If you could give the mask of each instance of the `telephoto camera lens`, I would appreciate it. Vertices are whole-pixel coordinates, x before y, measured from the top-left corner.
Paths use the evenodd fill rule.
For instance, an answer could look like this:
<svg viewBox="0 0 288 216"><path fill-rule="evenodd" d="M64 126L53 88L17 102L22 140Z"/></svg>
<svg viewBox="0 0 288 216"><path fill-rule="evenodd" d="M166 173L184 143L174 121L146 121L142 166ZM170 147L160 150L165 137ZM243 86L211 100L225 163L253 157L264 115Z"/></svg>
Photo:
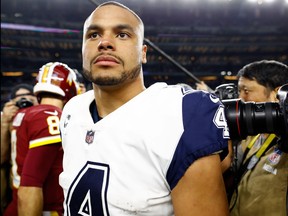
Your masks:
<svg viewBox="0 0 288 216"><path fill-rule="evenodd" d="M252 102L244 102L240 99L232 99L230 100L223 100L222 102L225 107L225 113L231 139L245 139L249 135L255 135L259 133L272 133L281 134L285 133L285 123L280 107L279 103L275 102L258 103Z"/></svg>

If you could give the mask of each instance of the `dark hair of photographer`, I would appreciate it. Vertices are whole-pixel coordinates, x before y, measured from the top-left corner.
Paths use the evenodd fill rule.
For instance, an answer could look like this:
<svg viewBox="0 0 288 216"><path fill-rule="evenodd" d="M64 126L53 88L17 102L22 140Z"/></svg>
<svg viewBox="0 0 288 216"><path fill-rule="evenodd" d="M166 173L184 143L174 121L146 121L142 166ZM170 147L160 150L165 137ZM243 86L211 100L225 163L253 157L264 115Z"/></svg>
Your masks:
<svg viewBox="0 0 288 216"><path fill-rule="evenodd" d="M29 107L38 103L35 96L34 95L33 90L33 86L28 84L19 84L12 88L10 96L10 100L15 102L15 104L19 109Z"/></svg>
<svg viewBox="0 0 288 216"><path fill-rule="evenodd" d="M242 77L247 79L256 81L259 84L265 87L267 89L265 90L275 91L281 86L286 83L288 83L288 66L280 62L273 60L261 60L263 61L259 61L251 63L245 66L239 71L237 75L238 79ZM238 86L239 95L241 92L241 90L245 91L249 91L249 89L245 89L241 89L241 86ZM267 92L268 95L271 92ZM259 101L262 102L264 101Z"/></svg>
<svg viewBox="0 0 288 216"><path fill-rule="evenodd" d="M18 90L23 89L27 90L29 92L24 94L27 95L33 95L33 86L28 84L19 84L12 88L10 96L10 99L13 99L18 96L22 96L18 93L17 95Z"/></svg>

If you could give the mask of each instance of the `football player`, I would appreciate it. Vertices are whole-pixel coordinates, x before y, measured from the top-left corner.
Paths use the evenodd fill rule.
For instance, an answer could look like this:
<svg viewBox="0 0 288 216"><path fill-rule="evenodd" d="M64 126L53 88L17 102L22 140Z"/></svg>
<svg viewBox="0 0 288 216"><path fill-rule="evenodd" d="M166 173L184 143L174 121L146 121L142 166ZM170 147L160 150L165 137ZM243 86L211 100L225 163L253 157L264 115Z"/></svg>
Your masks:
<svg viewBox="0 0 288 216"><path fill-rule="evenodd" d="M63 151L61 145L61 141L59 127L59 119L61 115L64 104L77 94L78 88L76 81L76 73L65 64L57 62L51 62L42 66L37 77L37 83L34 87L34 93L39 101L39 105L34 106L20 110L16 115L12 123L11 140L12 175L13 193L13 199L3 214L8 216L25 215L33 216L40 215L63 215L63 192L59 184L58 179L59 175L62 171L62 165Z"/></svg>
<svg viewBox="0 0 288 216"><path fill-rule="evenodd" d="M227 141L229 134L224 114L224 108L219 99L208 93L200 91L186 90L180 85L169 86L165 83L157 83L146 89L143 76L142 63L146 63L147 46L143 45L144 35L144 26L138 15L124 5L114 2L106 2L96 8L85 22L84 28L82 52L83 58L83 74L93 85L93 89L73 98L65 105L60 123L60 127L64 152L63 165L63 171L60 176L60 184L63 188L65 199L64 203L65 215L131 215L162 216L179 215L224 216L229 214L228 206L222 174L219 153L227 148Z"/></svg>

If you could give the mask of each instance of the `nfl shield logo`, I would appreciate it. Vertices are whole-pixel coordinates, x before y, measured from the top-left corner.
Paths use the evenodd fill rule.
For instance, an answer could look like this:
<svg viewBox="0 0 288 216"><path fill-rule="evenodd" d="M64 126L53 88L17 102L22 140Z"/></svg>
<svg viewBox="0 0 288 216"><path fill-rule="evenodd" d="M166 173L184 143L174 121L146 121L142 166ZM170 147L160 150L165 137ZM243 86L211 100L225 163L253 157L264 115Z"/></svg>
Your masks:
<svg viewBox="0 0 288 216"><path fill-rule="evenodd" d="M94 139L94 135L95 131L89 130L88 132L87 130L85 141L87 142L85 143L91 144L92 143Z"/></svg>
<svg viewBox="0 0 288 216"><path fill-rule="evenodd" d="M275 149L273 153L271 153L268 157L268 162L269 160L270 164L275 165L277 165L279 162L281 158L281 154L282 154L281 150L277 149Z"/></svg>

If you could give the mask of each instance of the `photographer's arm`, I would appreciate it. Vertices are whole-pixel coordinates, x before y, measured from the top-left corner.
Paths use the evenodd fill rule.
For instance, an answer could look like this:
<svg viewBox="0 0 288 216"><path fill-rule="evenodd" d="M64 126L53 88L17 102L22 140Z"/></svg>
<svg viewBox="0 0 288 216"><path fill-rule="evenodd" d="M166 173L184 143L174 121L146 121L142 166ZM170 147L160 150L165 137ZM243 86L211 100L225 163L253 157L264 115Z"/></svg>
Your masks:
<svg viewBox="0 0 288 216"><path fill-rule="evenodd" d="M228 140L228 155L224 158L225 159L221 161L221 167L222 173L223 173L228 170L231 166L233 159L233 152L232 141L230 140Z"/></svg>
<svg viewBox="0 0 288 216"><path fill-rule="evenodd" d="M10 102L5 103L3 110L1 114L1 165L8 161L9 161L10 155L10 130L13 118L18 110L19 109L15 104L13 101L8 101Z"/></svg>
<svg viewBox="0 0 288 216"><path fill-rule="evenodd" d="M222 177L221 164L219 155L211 155L199 159L194 162L188 169L184 175L172 191L171 195L174 208L175 215L186 216L199 216L197 215L206 216L229 216L228 203L225 190L223 178Z"/></svg>
<svg viewBox="0 0 288 216"><path fill-rule="evenodd" d="M196 83L196 89L199 90L203 90L209 92L210 92L210 89L209 88L204 81L199 82L201 83Z"/></svg>

